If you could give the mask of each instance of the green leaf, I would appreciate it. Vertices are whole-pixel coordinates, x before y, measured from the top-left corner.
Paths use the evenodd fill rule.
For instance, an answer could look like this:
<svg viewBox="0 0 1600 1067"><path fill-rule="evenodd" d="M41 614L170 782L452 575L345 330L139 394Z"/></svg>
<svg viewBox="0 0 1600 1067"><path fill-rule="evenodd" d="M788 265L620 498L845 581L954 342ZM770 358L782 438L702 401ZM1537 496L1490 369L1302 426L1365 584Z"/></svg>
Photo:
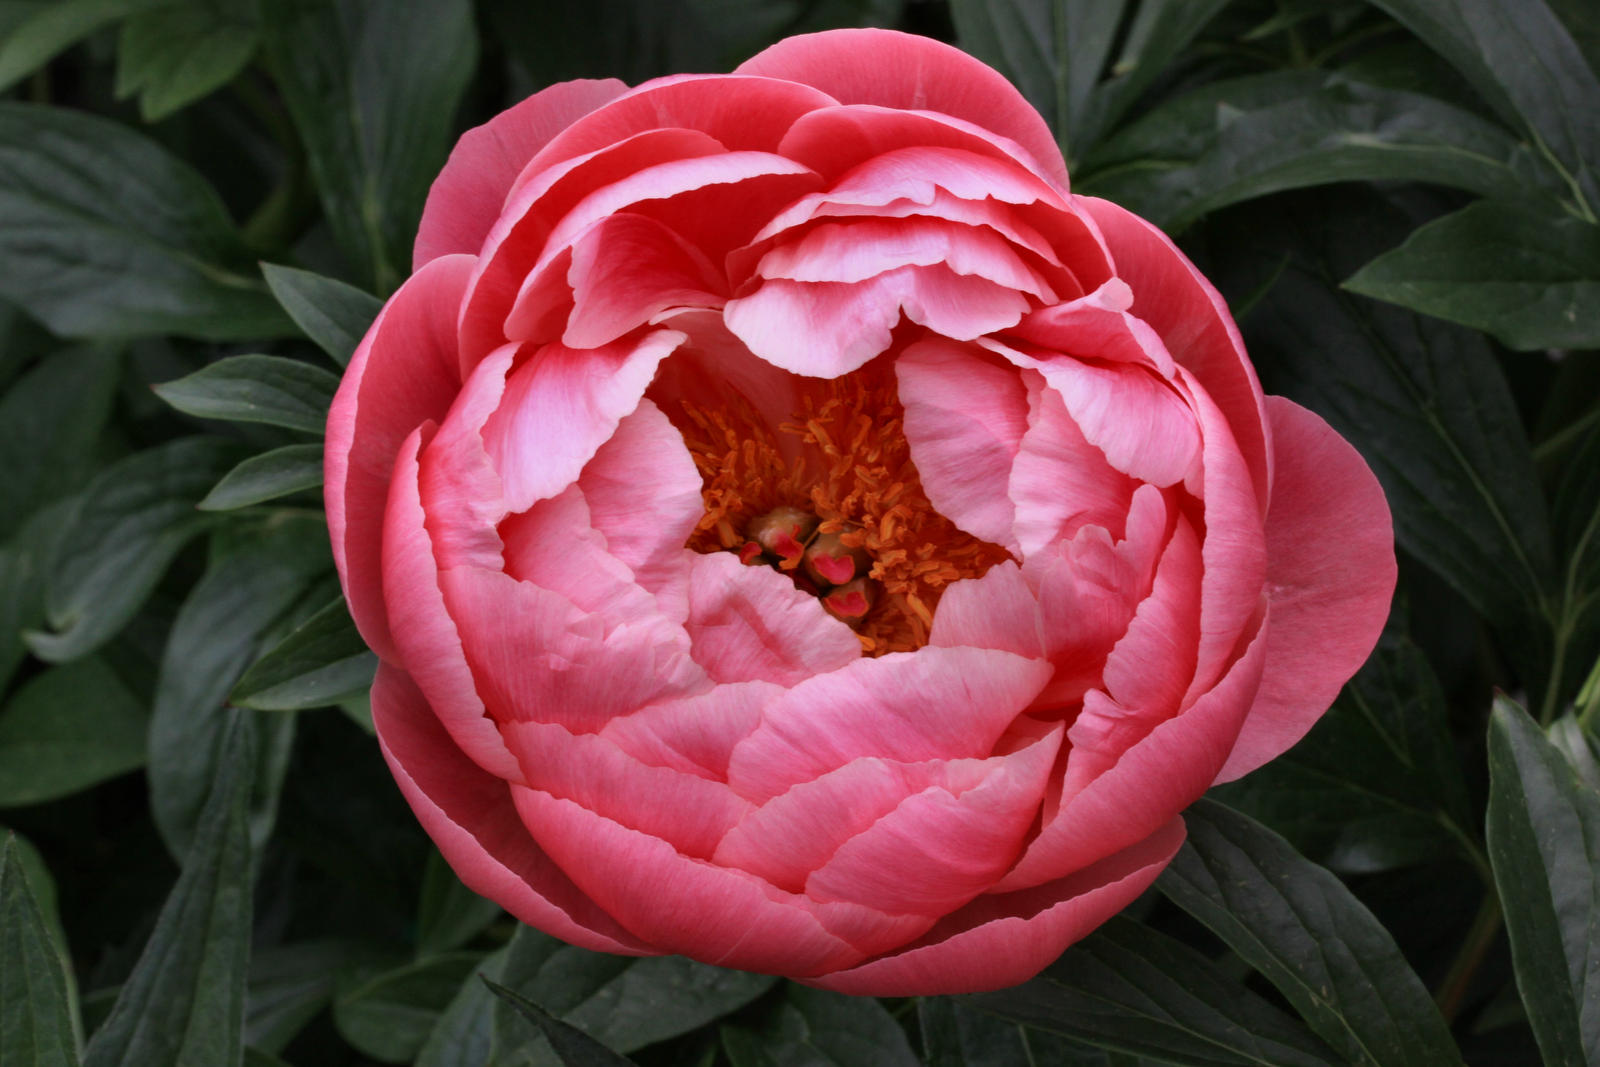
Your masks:
<svg viewBox="0 0 1600 1067"><path fill-rule="evenodd" d="M23 1067L76 1067L80 1063L71 989L63 962L42 913L25 876L13 834L6 834L0 848L0 1060Z"/></svg>
<svg viewBox="0 0 1600 1067"><path fill-rule="evenodd" d="M1303 1026L1222 973L1211 961L1183 943L1118 916L1075 945L1034 980L1012 989L968 997L968 1002L1004 1018L1113 1049L1195 1067L1258 1065L1265 1067L1311 1067L1345 1062Z"/></svg>
<svg viewBox="0 0 1600 1067"><path fill-rule="evenodd" d="M1458 852L1481 866L1484 862L1473 838L1475 823L1448 723L1445 696L1425 655L1406 638L1389 636L1302 742L1242 780L1215 788L1212 796L1263 821L1290 840L1298 850L1337 870L1365 873L1439 859Z"/></svg>
<svg viewBox="0 0 1600 1067"><path fill-rule="evenodd" d="M370 293L341 281L304 270L263 262L262 270L270 289L283 308L304 333L341 367L348 365L357 347L381 309L383 303Z"/></svg>
<svg viewBox="0 0 1600 1067"><path fill-rule="evenodd" d="M195 437L175 440L133 455L107 467L86 486L66 531L47 565L46 620L55 633L32 632L25 636L30 649L44 660L57 662L84 656L116 634L144 602L178 551L213 520L195 511L195 503L238 458L238 446L213 438Z"/></svg>
<svg viewBox="0 0 1600 1067"><path fill-rule="evenodd" d="M1600 347L1600 225L1573 217L1546 201L1524 196L1516 200L1483 200L1418 229L1399 247L1371 261L1343 283L1349 290L1489 332L1509 347L1521 350Z"/></svg>
<svg viewBox="0 0 1600 1067"><path fill-rule="evenodd" d="M1394 517L1398 543L1460 592L1482 616L1495 624L1530 677L1548 664L1549 621L1546 612L1553 570L1544 503L1521 419L1493 351L1480 334L1364 300L1336 286L1392 234L1409 230L1412 218L1373 193L1330 191L1252 209L1248 231L1226 238L1213 275L1235 292L1258 287L1261 274L1281 267L1265 294L1242 319L1241 326L1269 392L1283 393L1313 409L1360 450L1382 484Z"/></svg>
<svg viewBox="0 0 1600 1067"><path fill-rule="evenodd" d="M246 998L245 1039L248 1046L273 1054L281 1052L333 999L337 971L351 956L351 946L341 941L312 941L270 947L253 953L248 978Z"/></svg>
<svg viewBox="0 0 1600 1067"><path fill-rule="evenodd" d="M121 100L138 93L141 114L146 122L155 122L197 100L232 80L249 62L259 45L260 31L256 0L188 0L131 17L122 24L117 56L116 95Z"/></svg>
<svg viewBox="0 0 1600 1067"><path fill-rule="evenodd" d="M1349 1063L1378 1067L1436 1067L1461 1063L1460 1055L1431 997L1378 920L1332 874L1299 856L1284 840L1251 819L1204 798L1185 812L1189 838L1157 883L1162 892L1197 919L1276 986L1317 1033Z"/></svg>
<svg viewBox="0 0 1600 1067"><path fill-rule="evenodd" d="M30 104L0 103L0 295L24 306L60 337L83 338L175 334L217 342L284 335L290 325L271 297L216 192L198 173L149 139L117 123L82 112Z"/></svg>
<svg viewBox="0 0 1600 1067"><path fill-rule="evenodd" d="M266 51L277 83L307 151L312 173L334 236L359 275L380 292L390 291L407 272L412 241L428 187L442 166L452 139L455 111L476 64L476 37L469 0L278 0L267 9Z"/></svg>
<svg viewBox="0 0 1600 1067"><path fill-rule="evenodd" d="M785 988L783 999L758 1028L729 1023L721 1028L723 1048L734 1067L915 1067L919 1063L904 1033L879 1000L849 996L792 984Z"/></svg>
<svg viewBox="0 0 1600 1067"><path fill-rule="evenodd" d="M356 630L342 596L336 598L298 626L248 669L234 688L230 700L238 705L269 711L283 711L326 706L370 688L377 661Z"/></svg>
<svg viewBox="0 0 1600 1067"><path fill-rule="evenodd" d="M334 1020L342 1037L366 1055L386 1063L407 1063L414 1059L442 1012L482 959L481 953L464 952L443 954L374 973L366 970L342 977L333 1007Z"/></svg>
<svg viewBox="0 0 1600 1067"><path fill-rule="evenodd" d="M1491 716L1488 739L1490 780L1487 828L1489 854L1502 904L1519 990L1545 1062L1550 1067L1577 1067L1600 1059L1600 922L1600 878L1592 859L1600 853L1600 793L1581 782L1573 767L1545 737L1525 711L1505 697L1499 697Z"/></svg>
<svg viewBox="0 0 1600 1067"><path fill-rule="evenodd" d="M253 882L248 813L255 761L252 725L247 716L235 714L226 728L214 779L179 879L164 904L151 936L109 1015L89 1043L84 1059L85 1067L124 1067L135 1064L160 1064L175 1067L227 1067L241 1063L245 981L249 961Z"/></svg>
<svg viewBox="0 0 1600 1067"><path fill-rule="evenodd" d="M101 659L92 657L41 672L17 690L0 713L0 807L23 806L67 796L145 765L147 716L141 703Z"/></svg>
<svg viewBox="0 0 1600 1067"><path fill-rule="evenodd" d="M418 956L425 957L460 948L503 913L500 906L465 887L439 854L430 854L425 871L419 905L417 946Z"/></svg>
<svg viewBox="0 0 1600 1067"><path fill-rule="evenodd" d="M63 539L65 531L78 504L77 498L69 497L54 502L34 512L8 543L0 546L0 691L4 691L27 656L24 635L43 625L45 580L49 559Z"/></svg>
<svg viewBox="0 0 1600 1067"><path fill-rule="evenodd" d="M1597 170L1600 165L1600 127L1592 119L1600 105L1600 85L1575 43L1543 0L1373 0L1445 57L1507 122L1526 128L1548 148L1596 208Z"/></svg>
<svg viewBox="0 0 1600 1067"><path fill-rule="evenodd" d="M93 349L67 349L43 359L9 387L0 398L0 469L7 473L0 481L0 541L12 535L28 515L45 503L78 489L92 471L95 447L108 419L120 376L120 360L114 351Z"/></svg>
<svg viewBox="0 0 1600 1067"><path fill-rule="evenodd" d="M926 996L917 999L917 1010L923 1050L923 1062L929 1067L1013 1067L1018 1064L1049 1064L1053 1067L1109 1067L1105 1052L1076 1044L1056 1035L1033 1029L972 1008L958 997Z"/></svg>
<svg viewBox="0 0 1600 1067"><path fill-rule="evenodd" d="M1167 228L1179 228L1222 206L1288 189L1356 180L1422 181L1486 194L1521 195L1534 180L1550 185L1558 180L1541 173L1524 146L1500 127L1469 112L1423 95L1346 81L1341 77L1294 71L1215 82L1158 107L1103 146L1086 164L1090 172L1076 184L1079 191L1109 198Z"/></svg>
<svg viewBox="0 0 1600 1067"><path fill-rule="evenodd" d="M531 1001L510 989L484 978L483 982L494 994L542 1031L563 1067L625 1067L632 1062L579 1030L558 1020Z"/></svg>
<svg viewBox="0 0 1600 1067"><path fill-rule="evenodd" d="M13 3L0 25L0 91L7 89L48 62L63 50L125 16L171 0L27 0Z"/></svg>
<svg viewBox="0 0 1600 1067"><path fill-rule="evenodd" d="M196 506L203 511L228 511L257 504L320 486L323 481L323 445L318 443L285 446L245 459L225 475Z"/></svg>
<svg viewBox="0 0 1600 1067"><path fill-rule="evenodd" d="M211 419L263 423L320 435L325 427L328 409L338 385L338 377L319 367L289 358L264 355L242 355L220 359L183 378L153 386L155 392L170 405L192 416Z"/></svg>
<svg viewBox="0 0 1600 1067"><path fill-rule="evenodd" d="M224 702L232 686L257 653L267 631L301 601L313 580L327 573L330 563L325 531L318 519L281 517L242 531L237 543L216 550L204 575L189 593L175 618L161 661L149 731L150 766L148 772L151 809L161 835L174 855L183 855L195 830L230 713ZM283 768L279 763L292 735L293 718L275 717L266 723L251 828L259 844L271 828Z"/></svg>

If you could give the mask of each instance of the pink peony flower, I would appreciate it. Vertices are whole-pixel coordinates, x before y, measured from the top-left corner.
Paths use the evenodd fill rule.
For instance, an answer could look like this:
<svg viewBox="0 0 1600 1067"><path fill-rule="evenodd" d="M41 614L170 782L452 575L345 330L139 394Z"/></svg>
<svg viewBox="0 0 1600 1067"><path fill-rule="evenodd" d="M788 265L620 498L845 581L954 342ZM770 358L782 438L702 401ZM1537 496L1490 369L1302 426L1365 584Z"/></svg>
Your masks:
<svg viewBox="0 0 1600 1067"><path fill-rule="evenodd" d="M1159 231L1111 203L1075 195L1048 129L1001 75L929 39L866 29L790 38L726 75L560 83L464 135L432 189L416 244L415 273L389 302L352 361L329 417L325 490L333 544L352 614L382 662L371 697L381 747L418 817L466 884L528 923L586 948L629 954L674 953L853 993L915 994L993 989L1026 979L1146 888L1184 839L1181 811L1213 783L1243 775L1300 739L1375 644L1394 585L1391 522L1380 489L1357 453L1311 412L1262 392L1221 298Z"/></svg>

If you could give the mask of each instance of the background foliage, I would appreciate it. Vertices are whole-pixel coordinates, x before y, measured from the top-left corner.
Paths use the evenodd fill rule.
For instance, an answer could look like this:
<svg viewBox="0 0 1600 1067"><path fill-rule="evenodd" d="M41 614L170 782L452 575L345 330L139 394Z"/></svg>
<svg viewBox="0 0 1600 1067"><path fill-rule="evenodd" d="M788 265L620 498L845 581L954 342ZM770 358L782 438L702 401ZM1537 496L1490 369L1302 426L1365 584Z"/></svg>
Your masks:
<svg viewBox="0 0 1600 1067"><path fill-rule="evenodd" d="M79 0L0 0L0 830L0 1060L9 1065L681 1064L984 1065L1600 1063L1600 343L1600 10L1587 0ZM1024 987L983 996L876 1002L672 959L629 960L579 951L515 924L457 883L417 827L382 767L362 694L374 668L339 599L320 512L321 426L340 369L405 265L425 190L458 133L545 84L570 77L723 70L787 33L868 23L954 40L1009 75L1058 131L1078 191L1109 197L1167 227L1227 295L1268 388L1315 408L1363 451L1390 495L1401 551L1401 589L1381 648L1304 744L1189 813L1190 840L1153 892Z"/></svg>

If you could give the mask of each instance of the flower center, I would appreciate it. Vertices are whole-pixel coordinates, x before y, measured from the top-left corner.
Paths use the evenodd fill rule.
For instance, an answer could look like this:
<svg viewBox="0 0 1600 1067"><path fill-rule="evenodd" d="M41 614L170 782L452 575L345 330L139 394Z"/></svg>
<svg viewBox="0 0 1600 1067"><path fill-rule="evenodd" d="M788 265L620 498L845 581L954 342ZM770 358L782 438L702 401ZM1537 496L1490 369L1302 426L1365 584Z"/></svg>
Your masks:
<svg viewBox="0 0 1600 1067"><path fill-rule="evenodd" d="M853 626L867 655L917 649L927 643L935 608L944 588L956 580L978 576L1010 556L1005 550L960 530L930 504L911 458L892 372L874 365L836 379L803 379L800 410L774 428L747 404L710 408L683 403L681 431L702 477L705 512L687 547L700 552L733 551L747 564L771 566L790 576L798 587L819 597L827 611Z"/></svg>

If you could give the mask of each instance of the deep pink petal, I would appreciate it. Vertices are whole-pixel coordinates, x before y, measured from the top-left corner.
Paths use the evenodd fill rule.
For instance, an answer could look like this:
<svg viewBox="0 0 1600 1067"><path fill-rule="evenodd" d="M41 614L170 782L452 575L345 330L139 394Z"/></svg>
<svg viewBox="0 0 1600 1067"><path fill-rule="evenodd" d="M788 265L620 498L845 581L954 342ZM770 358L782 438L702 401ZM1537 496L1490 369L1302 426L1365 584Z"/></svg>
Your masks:
<svg viewBox="0 0 1600 1067"><path fill-rule="evenodd" d="M934 508L972 536L1005 546L1014 546L1015 511L1007 490L1012 468L1028 425L1028 391L1015 369L999 366L985 354L952 342L931 339L909 346L895 362L899 398L904 409L904 432L923 487Z"/></svg>
<svg viewBox="0 0 1600 1067"><path fill-rule="evenodd" d="M1281 397L1266 398L1275 458L1273 497L1267 518L1267 588L1272 607L1267 639L1266 665L1258 695L1234 749L1217 780L1235 779L1289 748L1304 735L1370 653L1386 619L1396 579L1391 519L1381 488L1360 455L1318 416Z"/></svg>
<svg viewBox="0 0 1600 1067"><path fill-rule="evenodd" d="M860 960L861 952L825 930L800 900L778 891L745 872L720 867L682 855L661 839L622 826L578 805L526 787L512 787L519 814L535 838L585 892L630 931L653 946L721 966L792 975L823 974Z"/></svg>
<svg viewBox="0 0 1600 1067"><path fill-rule="evenodd" d="M621 621L585 612L563 596L496 571L457 567L439 575L446 601L459 629L468 664L489 715L499 721L559 722L573 732L596 732L615 716L629 714L651 701L705 688L704 676L688 656L688 641L680 628L657 614Z"/></svg>
<svg viewBox="0 0 1600 1067"><path fill-rule="evenodd" d="M724 783L668 768L644 764L624 752L609 739L593 734L574 734L557 724L526 721L502 724L508 747L517 757L529 786L574 803L631 829L663 839L684 855L708 859L721 840L752 807L733 793Z"/></svg>
<svg viewBox="0 0 1600 1067"><path fill-rule="evenodd" d="M1060 725L1018 751L992 760L982 781L960 792L938 787L912 795L856 836L850 838L806 881L806 896L818 901L851 901L889 912L939 916L959 907L994 883L1014 862L1024 837L1037 818L1046 782L1062 740Z"/></svg>
<svg viewBox="0 0 1600 1067"><path fill-rule="evenodd" d="M1071 944L1088 934L1132 901L1150 885L1180 847L1185 836L1182 819L1175 816L1143 840L1056 881L1023 892L983 896L937 924L911 948L849 969L807 980L807 984L855 995L906 996L988 991L1015 985L1034 976Z"/></svg>
<svg viewBox="0 0 1600 1067"><path fill-rule="evenodd" d="M683 772L718 780L726 780L728 760L734 747L757 728L766 705L785 690L767 681L717 685L707 692L650 703L633 714L610 721L600 732L633 757L650 766L668 767Z"/></svg>
<svg viewBox="0 0 1600 1067"><path fill-rule="evenodd" d="M426 700L403 671L388 663L381 663L372 689L372 713L380 747L404 796L452 868L470 889L506 907L517 919L587 949L631 955L652 955L661 951L627 932L583 894L527 833L517 815L507 783L484 771L460 752L432 714Z"/></svg>
<svg viewBox="0 0 1600 1067"><path fill-rule="evenodd" d="M769 567L744 565L734 553L692 554L688 579L689 614L684 626L692 642L692 655L714 682L767 681L790 687L810 677L842 668L861 656L861 646L853 631L844 623L827 614L816 596L798 590L788 576Z"/></svg>
<svg viewBox="0 0 1600 1067"><path fill-rule="evenodd" d="M927 647L913 652L857 660L840 670L804 681L769 704L760 727L734 749L729 766L729 783L742 795L759 803L861 757L876 756L906 762L988 756L997 740L1048 679L1049 665L996 650Z"/></svg>
<svg viewBox="0 0 1600 1067"><path fill-rule="evenodd" d="M508 375L520 353L519 346L507 344L476 364L445 420L420 454L420 495L439 569L468 565L494 569L502 565L502 544L496 528L506 514L502 480L485 445L482 428L503 403Z"/></svg>
<svg viewBox="0 0 1600 1067"><path fill-rule="evenodd" d="M454 318L475 261L469 256L450 256L424 266L398 290L382 310L355 353L330 408L326 435L324 492L333 551L351 613L365 641L385 659L396 655L382 601L381 540L389 483L402 441L424 421L443 419L461 385L456 373Z"/></svg>
<svg viewBox="0 0 1600 1067"><path fill-rule="evenodd" d="M619 422L616 430L583 469L577 482L587 502L593 528L604 536L608 551L632 570L638 584L661 598L681 581L688 562L685 546L704 511L700 476L680 434L654 404L647 398Z"/></svg>
<svg viewBox="0 0 1600 1067"><path fill-rule="evenodd" d="M1157 227L1108 201L1090 197L1076 197L1078 207L1094 219L1116 262L1116 274L1127 282L1135 296L1131 312L1153 326L1177 362L1190 370L1222 411L1246 460L1256 497L1264 512L1272 479L1272 460L1262 390L1225 302L1213 286Z"/></svg>
<svg viewBox="0 0 1600 1067"><path fill-rule="evenodd" d="M757 356L787 371L815 377L836 377L858 368L889 347L892 329L904 316L938 334L958 340L970 340L1016 324L1031 304L1017 291L974 276L957 274L943 265L897 268L859 283L811 283L774 279L764 281L752 294L729 301L725 309L726 324Z"/></svg>
<svg viewBox="0 0 1600 1067"><path fill-rule="evenodd" d="M522 511L562 491L577 479L581 470L616 431L620 421L637 407L661 360L685 339L676 331L658 330L639 338L624 339L600 349L573 349L559 343L545 346L520 365L506 381L504 397L483 426L483 442L502 480L505 505L510 511Z"/></svg>
<svg viewBox="0 0 1600 1067"><path fill-rule="evenodd" d="M432 427L427 425L410 436L397 457L382 543L382 568L385 598L400 662L422 692L454 744L491 775L510 780L521 773L486 712L464 653L461 636L445 605L434 546L427 527L419 487L418 451Z"/></svg>
<svg viewBox="0 0 1600 1067"><path fill-rule="evenodd" d="M626 84L615 79L579 79L555 84L529 97L462 135L431 187L420 222L414 249L413 270L430 260L449 253L478 253L511 189L526 164L543 146L577 119L626 91Z"/></svg>
<svg viewBox="0 0 1600 1067"><path fill-rule="evenodd" d="M966 120L1016 141L1041 171L1065 188L1068 178L1060 150L1040 115L1003 76L960 50L929 38L876 29L851 29L789 37L742 63L736 72L785 79L818 87L841 103L936 112Z"/></svg>

